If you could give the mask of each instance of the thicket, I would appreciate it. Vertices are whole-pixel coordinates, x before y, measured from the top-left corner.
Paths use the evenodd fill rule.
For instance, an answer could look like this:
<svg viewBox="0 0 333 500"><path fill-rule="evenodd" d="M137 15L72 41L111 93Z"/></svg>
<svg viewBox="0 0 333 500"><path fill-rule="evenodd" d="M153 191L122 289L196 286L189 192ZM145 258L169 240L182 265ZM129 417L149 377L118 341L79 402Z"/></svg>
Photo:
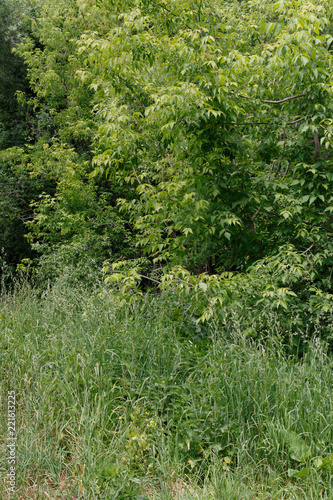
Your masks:
<svg viewBox="0 0 333 500"><path fill-rule="evenodd" d="M113 281L122 279L122 287L146 290L154 284L188 293L194 311L194 320L205 321L217 315L230 301L258 313L275 310L301 325L314 324L319 316L329 325L332 301L332 118L332 7L329 1L304 2L300 0L223 2L213 0L184 2L116 1L28 0L17 3L8 0L2 4L1 41L2 72L0 95L2 100L0 169L1 181L1 246L12 269L32 269L45 279L54 279L63 272L92 283L107 260Z"/></svg>

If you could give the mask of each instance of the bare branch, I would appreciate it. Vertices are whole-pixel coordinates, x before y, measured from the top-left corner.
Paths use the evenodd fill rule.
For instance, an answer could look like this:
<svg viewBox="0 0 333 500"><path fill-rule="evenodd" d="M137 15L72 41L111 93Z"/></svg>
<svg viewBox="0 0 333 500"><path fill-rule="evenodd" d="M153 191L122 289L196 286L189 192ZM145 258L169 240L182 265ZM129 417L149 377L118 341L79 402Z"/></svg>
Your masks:
<svg viewBox="0 0 333 500"><path fill-rule="evenodd" d="M319 139L317 131L315 129L314 134L314 140L316 152L316 158L318 159L322 158L321 157L320 140Z"/></svg>
<svg viewBox="0 0 333 500"><path fill-rule="evenodd" d="M287 174L289 170L290 164L288 161L287 166L284 173L283 174L283 179Z"/></svg>
<svg viewBox="0 0 333 500"><path fill-rule="evenodd" d="M279 171L282 164L282 159L281 159L278 164L274 175L275 179L278 175Z"/></svg>
<svg viewBox="0 0 333 500"><path fill-rule="evenodd" d="M134 165L133 167L133 172L139 184L143 184L142 183L139 178L136 171Z"/></svg>
<svg viewBox="0 0 333 500"><path fill-rule="evenodd" d="M297 124L304 120L305 119L307 118L305 117L301 117L303 118L300 118L294 121L288 122L286 123L289 124Z"/></svg>
<svg viewBox="0 0 333 500"><path fill-rule="evenodd" d="M281 104L288 101L299 98L304 97L306 97L307 94L305 93L303 94L296 95L294 96L290 96L277 101L269 100L263 100L251 97L245 95L239 94L239 97L250 99L253 99L260 100L265 103L276 104Z"/></svg>
<svg viewBox="0 0 333 500"><path fill-rule="evenodd" d="M306 97L307 94L305 93L303 94L301 94L293 96L287 97L283 99L277 101L269 100L263 100L263 102L268 103L275 104L279 104L295 99L303 97Z"/></svg>
<svg viewBox="0 0 333 500"><path fill-rule="evenodd" d="M222 122L223 125L234 125L238 126L255 125L273 125L274 123L268 121L266 122L245 122L241 123L233 122ZM306 117L302 117L298 119L290 122L286 122L287 125L290 125L297 124L306 119Z"/></svg>
<svg viewBox="0 0 333 500"><path fill-rule="evenodd" d="M307 254L315 245L317 243L315 242L311 244L311 246L306 249L303 253Z"/></svg>

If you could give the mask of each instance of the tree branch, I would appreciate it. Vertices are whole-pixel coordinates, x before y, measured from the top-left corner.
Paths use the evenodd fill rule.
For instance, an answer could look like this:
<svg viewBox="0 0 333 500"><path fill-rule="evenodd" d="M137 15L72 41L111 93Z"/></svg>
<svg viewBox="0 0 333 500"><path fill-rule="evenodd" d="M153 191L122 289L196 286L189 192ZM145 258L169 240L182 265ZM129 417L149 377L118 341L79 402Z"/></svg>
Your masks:
<svg viewBox="0 0 333 500"><path fill-rule="evenodd" d="M234 125L239 126L244 125L242 126L249 125L274 125L272 124L274 123L266 121L268 122L245 122L241 123L233 122L221 122L225 125ZM302 117L298 119L290 122L286 122L287 125L290 125L297 124L306 119L306 117Z"/></svg>
<svg viewBox="0 0 333 500"><path fill-rule="evenodd" d="M297 124L304 120L305 119L307 118L305 117L301 117L303 118L300 118L294 121L288 122L286 123L289 124Z"/></svg>
<svg viewBox="0 0 333 500"><path fill-rule="evenodd" d="M314 141L316 152L316 158L318 159L322 158L321 157L320 140L319 139L317 131L315 129L314 134Z"/></svg>
<svg viewBox="0 0 333 500"><path fill-rule="evenodd" d="M287 97L283 99L277 101L269 100L263 100L263 102L268 103L275 104L279 104L295 99L303 97L306 97L307 94L305 93L303 94L301 94L293 96Z"/></svg>
<svg viewBox="0 0 333 500"><path fill-rule="evenodd" d="M315 245L317 243L315 242L311 244L310 247L307 248L303 253L307 254Z"/></svg>
<svg viewBox="0 0 333 500"><path fill-rule="evenodd" d="M304 97L308 94L305 93L303 94L299 94L294 96L290 96L277 101L269 100L263 100L251 97L245 95L239 94L239 97L250 99L253 99L260 100L265 103L276 104L281 104L288 101L299 98Z"/></svg>
<svg viewBox="0 0 333 500"><path fill-rule="evenodd" d="M135 169L134 165L133 164L133 172L139 184L143 184L142 183L139 178Z"/></svg>

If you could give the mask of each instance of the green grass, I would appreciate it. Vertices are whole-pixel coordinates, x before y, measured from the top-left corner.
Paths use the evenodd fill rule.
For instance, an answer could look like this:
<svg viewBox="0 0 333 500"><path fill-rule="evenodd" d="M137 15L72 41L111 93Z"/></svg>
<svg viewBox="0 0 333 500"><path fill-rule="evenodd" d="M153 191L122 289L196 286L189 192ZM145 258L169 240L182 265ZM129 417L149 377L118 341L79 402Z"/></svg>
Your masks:
<svg viewBox="0 0 333 500"><path fill-rule="evenodd" d="M2 296L0 305L1 345L0 355L1 405L1 485L3 492L6 470L7 390L16 390L18 442L17 447L17 498L30 499L162 499L197 500L268 499L307 499L331 498L331 468L315 468L314 457L327 457L332 452L333 396L333 364L319 340L313 339L303 360L288 357L275 332L268 333L265 343L247 340L236 324L227 330L211 327L203 339L198 335L195 328L181 319L174 320L174 306L170 297L147 297L131 306L110 295L59 284L40 296L26 286ZM302 470L305 466L312 470L306 477L288 477L288 469Z"/></svg>

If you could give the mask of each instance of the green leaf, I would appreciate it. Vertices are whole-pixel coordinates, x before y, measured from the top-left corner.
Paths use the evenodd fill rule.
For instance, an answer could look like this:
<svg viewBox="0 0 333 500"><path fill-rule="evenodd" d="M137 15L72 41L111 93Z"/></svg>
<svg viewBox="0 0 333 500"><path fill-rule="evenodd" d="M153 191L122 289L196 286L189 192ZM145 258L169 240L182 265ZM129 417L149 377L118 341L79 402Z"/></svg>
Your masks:
<svg viewBox="0 0 333 500"><path fill-rule="evenodd" d="M206 283L202 282L199 282L198 287L199 285L199 288L205 292L206 292L208 288Z"/></svg>
<svg viewBox="0 0 333 500"><path fill-rule="evenodd" d="M296 471L292 469L288 469L288 476L291 477L306 477L314 473L310 468L303 468L302 470Z"/></svg>

